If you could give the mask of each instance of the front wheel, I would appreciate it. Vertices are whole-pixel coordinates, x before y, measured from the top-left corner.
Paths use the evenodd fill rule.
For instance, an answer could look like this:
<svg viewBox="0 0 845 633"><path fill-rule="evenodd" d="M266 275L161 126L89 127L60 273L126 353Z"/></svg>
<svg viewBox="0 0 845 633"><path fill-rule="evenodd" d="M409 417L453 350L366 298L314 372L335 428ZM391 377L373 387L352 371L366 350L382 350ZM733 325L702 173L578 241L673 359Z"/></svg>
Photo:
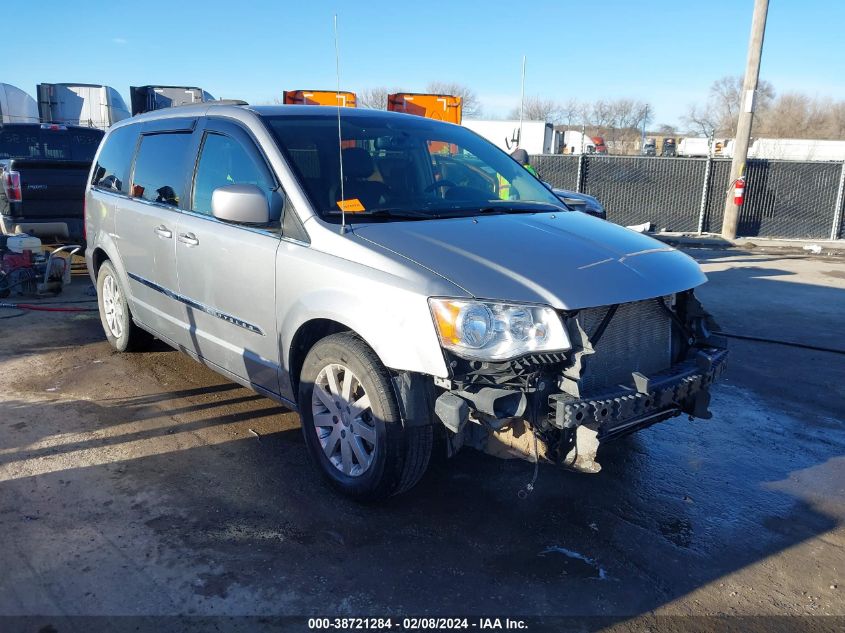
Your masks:
<svg viewBox="0 0 845 633"><path fill-rule="evenodd" d="M341 333L322 339L309 351L302 368L299 389L299 405L304 437L312 462L335 489L358 500L372 500L404 492L418 482L427 468L432 446L432 426L404 428L388 372L375 354L360 338L348 333Z"/></svg>

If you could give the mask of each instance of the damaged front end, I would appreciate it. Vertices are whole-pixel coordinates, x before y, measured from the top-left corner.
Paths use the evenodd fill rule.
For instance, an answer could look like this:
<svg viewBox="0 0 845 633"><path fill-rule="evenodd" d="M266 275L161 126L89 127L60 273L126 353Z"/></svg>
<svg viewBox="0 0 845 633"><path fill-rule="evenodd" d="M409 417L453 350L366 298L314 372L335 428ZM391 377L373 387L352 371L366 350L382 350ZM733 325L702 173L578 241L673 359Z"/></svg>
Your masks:
<svg viewBox="0 0 845 633"><path fill-rule="evenodd" d="M719 378L726 366L727 354L724 338L713 334L718 328L690 290L673 295L609 306L559 312L572 346L567 352L527 354L517 359L501 362L466 360L446 351L451 377L444 380L436 379L431 397L435 416L447 428L450 454L467 445L501 457L548 461L582 472L599 472L596 455L599 444L682 414L709 419L710 385Z"/></svg>

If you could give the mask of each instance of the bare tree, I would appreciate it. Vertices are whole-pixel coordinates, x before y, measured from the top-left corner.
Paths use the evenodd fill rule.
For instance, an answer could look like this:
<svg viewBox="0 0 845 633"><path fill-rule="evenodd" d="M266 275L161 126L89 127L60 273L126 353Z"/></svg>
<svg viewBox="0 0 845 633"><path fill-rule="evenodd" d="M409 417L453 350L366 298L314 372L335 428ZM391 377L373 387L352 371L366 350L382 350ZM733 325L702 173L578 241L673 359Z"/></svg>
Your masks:
<svg viewBox="0 0 845 633"><path fill-rule="evenodd" d="M836 139L845 139L845 101L839 101L832 105L829 111L828 120L826 124L826 130L827 138Z"/></svg>
<svg viewBox="0 0 845 633"><path fill-rule="evenodd" d="M525 99L522 110L522 116L524 120L540 120L548 122L557 123L561 120L562 109L560 105L552 99L548 99L536 96L532 96ZM509 118L514 119L520 119L520 106L516 106L510 111Z"/></svg>
<svg viewBox="0 0 845 633"><path fill-rule="evenodd" d="M741 76L726 76L716 80L711 86L706 104L691 104L683 120L693 133L708 135L730 136L734 134L742 101L742 88L743 80ZM775 92L771 83L760 79L756 95L755 114L755 131L762 126L768 109L774 100Z"/></svg>
<svg viewBox="0 0 845 633"><path fill-rule="evenodd" d="M385 110L387 108L388 95L397 92L402 92L402 89L389 89L383 85L378 87L367 88L356 93L358 106L364 108Z"/></svg>
<svg viewBox="0 0 845 633"><path fill-rule="evenodd" d="M829 98L819 98L796 92L789 92L776 97L774 88L769 82L760 81L757 92L753 133L754 137L788 138L845 139L845 101L834 101ZM742 101L741 77L728 76L713 82L706 104L691 104L683 121L693 133L705 135L732 136L735 130L737 118Z"/></svg>
<svg viewBox="0 0 845 633"><path fill-rule="evenodd" d="M581 105L581 122L590 135L603 137L609 148L615 153L629 153L636 150L637 144L640 137L640 128L650 120L653 109L649 103L627 98L612 100L599 100Z"/></svg>
<svg viewBox="0 0 845 633"><path fill-rule="evenodd" d="M692 134L709 138L714 136L719 124L714 114L705 107L691 103L686 114L681 118L684 124Z"/></svg>
<svg viewBox="0 0 845 633"><path fill-rule="evenodd" d="M583 121L581 116L582 104L575 98L571 98L559 105L560 115L560 123L568 127L570 127Z"/></svg>
<svg viewBox="0 0 845 633"><path fill-rule="evenodd" d="M837 140L845 138L845 102L835 102L829 98L821 99L808 96L800 93L790 92L779 96L767 111L765 118L757 130L759 136L777 138L809 138Z"/></svg>
<svg viewBox="0 0 845 633"><path fill-rule="evenodd" d="M462 98L462 111L463 115L469 118L482 116L482 105L475 91L463 84L457 82L439 81L430 81L426 87L426 91L435 94L446 94Z"/></svg>

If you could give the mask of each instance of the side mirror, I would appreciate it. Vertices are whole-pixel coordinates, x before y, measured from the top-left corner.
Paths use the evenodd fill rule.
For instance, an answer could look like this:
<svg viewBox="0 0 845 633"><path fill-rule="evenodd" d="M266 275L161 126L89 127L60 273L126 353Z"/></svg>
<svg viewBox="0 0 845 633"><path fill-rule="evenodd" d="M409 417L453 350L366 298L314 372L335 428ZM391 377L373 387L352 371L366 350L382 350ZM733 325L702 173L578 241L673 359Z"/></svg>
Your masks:
<svg viewBox="0 0 845 633"><path fill-rule="evenodd" d="M258 186L250 184L234 184L217 188L213 191L211 204L213 217L223 221L240 224L267 224L270 220L270 210L266 195Z"/></svg>

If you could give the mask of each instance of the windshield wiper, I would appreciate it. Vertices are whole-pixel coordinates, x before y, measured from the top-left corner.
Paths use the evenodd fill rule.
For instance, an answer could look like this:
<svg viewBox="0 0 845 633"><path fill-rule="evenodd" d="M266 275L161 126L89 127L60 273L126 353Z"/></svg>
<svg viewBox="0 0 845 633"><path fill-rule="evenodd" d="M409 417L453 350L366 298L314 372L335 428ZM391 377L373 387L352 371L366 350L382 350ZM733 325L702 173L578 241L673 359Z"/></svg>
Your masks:
<svg viewBox="0 0 845 633"><path fill-rule="evenodd" d="M479 214L510 214L533 213L549 213L563 210L552 205L544 205L532 206L489 206L480 208L474 211Z"/></svg>
<svg viewBox="0 0 845 633"><path fill-rule="evenodd" d="M369 216L395 218L410 219L417 219L424 220L442 217L437 214L428 213L421 211L410 209L377 209L370 211L368 211L358 214L364 216Z"/></svg>

